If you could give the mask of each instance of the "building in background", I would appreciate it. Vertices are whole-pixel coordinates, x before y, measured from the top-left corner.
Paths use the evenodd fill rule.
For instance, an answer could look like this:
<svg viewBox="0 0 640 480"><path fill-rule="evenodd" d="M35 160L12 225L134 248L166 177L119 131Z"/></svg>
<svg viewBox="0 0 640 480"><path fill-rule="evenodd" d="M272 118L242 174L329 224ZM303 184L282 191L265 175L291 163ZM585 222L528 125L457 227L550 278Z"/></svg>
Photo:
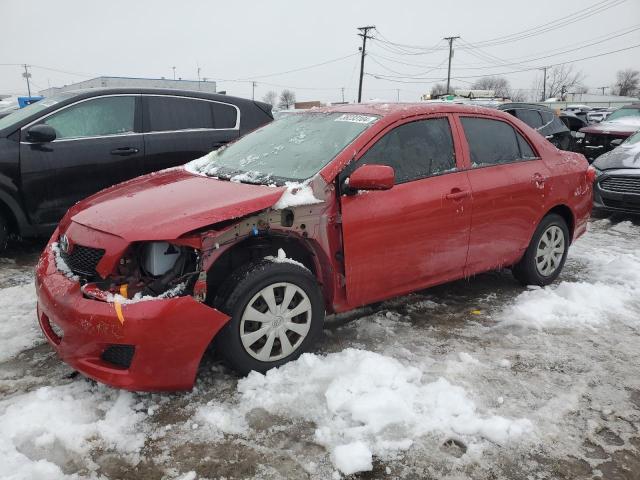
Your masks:
<svg viewBox="0 0 640 480"><path fill-rule="evenodd" d="M60 92L96 88L125 88L129 87L146 88L159 88L201 91L209 93L216 93L216 81L210 81L187 80L177 79L177 80L162 78L158 79L126 77L118 77L102 76L96 78L67 85L60 87L54 87L39 91L40 95L47 97Z"/></svg>

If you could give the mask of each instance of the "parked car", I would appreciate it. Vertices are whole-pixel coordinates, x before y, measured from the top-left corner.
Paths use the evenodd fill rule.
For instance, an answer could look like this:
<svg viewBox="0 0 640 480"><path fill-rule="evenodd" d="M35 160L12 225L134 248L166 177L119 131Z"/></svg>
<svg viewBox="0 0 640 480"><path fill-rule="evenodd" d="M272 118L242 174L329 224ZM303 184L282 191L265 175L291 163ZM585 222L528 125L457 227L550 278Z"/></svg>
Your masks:
<svg viewBox="0 0 640 480"><path fill-rule="evenodd" d="M581 151L582 142L585 135L580 130L589 125L586 121L573 113L565 111L561 111L557 117L566 125L570 132L571 140L568 150L571 151Z"/></svg>
<svg viewBox="0 0 640 480"><path fill-rule="evenodd" d="M613 150L600 156L593 162L597 175L597 179L594 189L594 207L605 210L640 214L640 131L627 138L620 146Z"/></svg>
<svg viewBox="0 0 640 480"><path fill-rule="evenodd" d="M619 145L627 138L640 129L640 102L622 107L610 114L606 120L598 124L590 125L580 130L585 136L581 146L581 150L590 162L594 160L599 156L613 149Z"/></svg>
<svg viewBox="0 0 640 480"><path fill-rule="evenodd" d="M550 108L541 105L522 103L506 103L498 106L498 109L515 116L531 127L535 129L548 140L558 148L564 150L570 150L573 143L570 131L567 127Z"/></svg>
<svg viewBox="0 0 640 480"><path fill-rule="evenodd" d="M522 284L546 285L554 281L562 269L570 243L585 232L592 205L592 183L596 173L579 153L560 151L520 120L499 110L446 103L349 105L288 114L222 149L182 167L144 176L94 195L71 208L51 238L37 266L38 319L45 336L64 361L82 373L103 383L134 390L191 389L203 354L210 344L239 372L264 371L280 365L309 350L322 330L325 312L336 313L497 268L509 267Z"/></svg>
<svg viewBox="0 0 640 480"><path fill-rule="evenodd" d="M70 206L82 199L106 187L146 173L186 163L272 120L271 105L244 99L198 92L146 89L93 89L80 92L60 93L16 111L0 120L0 250L6 243L7 235L12 232L24 236L49 235Z"/></svg>
<svg viewBox="0 0 640 480"><path fill-rule="evenodd" d="M591 111L587 112L586 116L588 123L592 124L595 123L599 123L607 119L614 110L605 108L595 108Z"/></svg>

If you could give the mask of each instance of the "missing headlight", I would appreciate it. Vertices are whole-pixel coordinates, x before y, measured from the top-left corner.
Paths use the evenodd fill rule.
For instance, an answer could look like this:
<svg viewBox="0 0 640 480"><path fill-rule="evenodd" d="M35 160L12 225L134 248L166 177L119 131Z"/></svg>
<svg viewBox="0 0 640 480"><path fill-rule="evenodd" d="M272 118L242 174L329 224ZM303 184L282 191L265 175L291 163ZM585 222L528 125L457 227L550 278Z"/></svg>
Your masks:
<svg viewBox="0 0 640 480"><path fill-rule="evenodd" d="M142 267L147 274L154 277L158 277L165 274L173 268L181 254L180 249L173 245L167 242L151 242L143 245L142 258Z"/></svg>

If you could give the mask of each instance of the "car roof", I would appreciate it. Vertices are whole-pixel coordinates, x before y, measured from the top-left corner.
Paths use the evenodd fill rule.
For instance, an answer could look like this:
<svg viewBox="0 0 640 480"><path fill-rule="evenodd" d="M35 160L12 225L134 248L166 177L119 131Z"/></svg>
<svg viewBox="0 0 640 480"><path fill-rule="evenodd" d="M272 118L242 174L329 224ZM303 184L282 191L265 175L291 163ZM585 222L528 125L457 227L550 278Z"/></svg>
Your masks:
<svg viewBox="0 0 640 480"><path fill-rule="evenodd" d="M510 102L502 104L497 107L500 110L505 110L511 108L524 108L542 110L549 111L553 111L549 106L536 104L532 103L516 102Z"/></svg>
<svg viewBox="0 0 640 480"><path fill-rule="evenodd" d="M495 109L480 106L437 101L435 102L401 103L368 103L341 105L315 108L308 111L326 113L337 112L368 115L375 115L387 118L391 120L417 115L436 113L481 113L493 115L499 114Z"/></svg>

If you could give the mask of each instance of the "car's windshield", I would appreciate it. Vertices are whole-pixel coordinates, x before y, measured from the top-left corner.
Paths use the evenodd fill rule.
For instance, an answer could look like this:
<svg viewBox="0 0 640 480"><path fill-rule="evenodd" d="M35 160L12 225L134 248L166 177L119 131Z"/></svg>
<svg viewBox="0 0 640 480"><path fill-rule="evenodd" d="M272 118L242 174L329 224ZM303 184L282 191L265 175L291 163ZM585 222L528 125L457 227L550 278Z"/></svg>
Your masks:
<svg viewBox="0 0 640 480"><path fill-rule="evenodd" d="M640 108L621 108L612 113L608 116L607 121L611 121L625 117L640 117Z"/></svg>
<svg viewBox="0 0 640 480"><path fill-rule="evenodd" d="M237 141L226 148L218 150L187 165L187 170L197 173L251 183L280 183L287 180L298 181L310 178L326 165L343 149L377 120L378 116L346 113L305 112L288 114Z"/></svg>
<svg viewBox="0 0 640 480"><path fill-rule="evenodd" d="M631 145L635 144L640 143L640 131L637 132L628 138L627 139L624 143L626 145Z"/></svg>
<svg viewBox="0 0 640 480"><path fill-rule="evenodd" d="M16 110L5 117L0 118L0 130L4 129L18 123L24 119L36 113L54 105L74 95L69 93L61 93L41 100L31 104L23 108Z"/></svg>

